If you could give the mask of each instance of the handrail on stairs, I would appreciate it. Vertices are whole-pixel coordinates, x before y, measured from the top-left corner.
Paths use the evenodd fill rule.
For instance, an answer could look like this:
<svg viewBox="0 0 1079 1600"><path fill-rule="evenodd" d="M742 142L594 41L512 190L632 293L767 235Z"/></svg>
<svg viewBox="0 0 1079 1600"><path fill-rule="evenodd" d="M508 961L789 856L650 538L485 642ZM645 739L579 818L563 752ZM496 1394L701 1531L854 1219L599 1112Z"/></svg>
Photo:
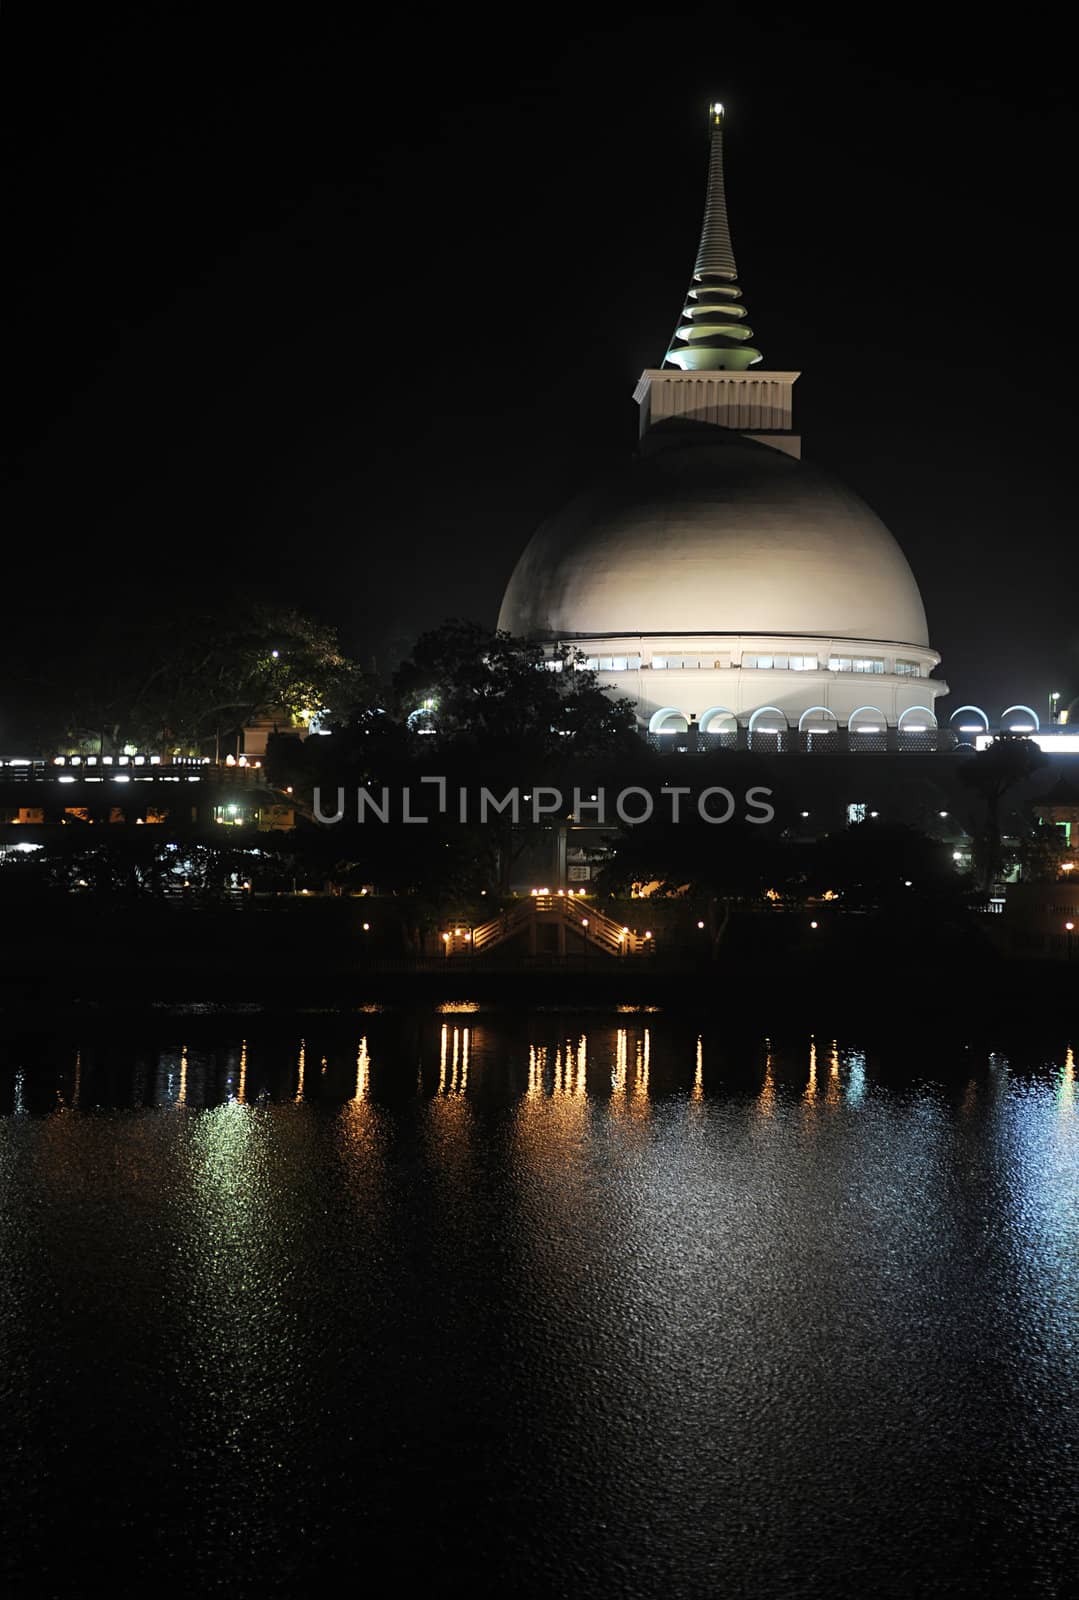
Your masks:
<svg viewBox="0 0 1079 1600"><path fill-rule="evenodd" d="M603 911L581 899L559 895L533 895L485 922L470 929L468 935L446 936L448 954L475 952L495 946L510 937L529 921L538 916L555 916L593 945L612 955L637 954L647 950L646 941L622 926Z"/></svg>

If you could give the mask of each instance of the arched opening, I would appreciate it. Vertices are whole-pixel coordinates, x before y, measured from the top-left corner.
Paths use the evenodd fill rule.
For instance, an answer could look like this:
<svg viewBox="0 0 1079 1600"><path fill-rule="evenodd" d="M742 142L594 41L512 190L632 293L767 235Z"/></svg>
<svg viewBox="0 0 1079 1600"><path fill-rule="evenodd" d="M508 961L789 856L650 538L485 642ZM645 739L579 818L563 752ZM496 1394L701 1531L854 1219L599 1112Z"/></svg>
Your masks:
<svg viewBox="0 0 1079 1600"><path fill-rule="evenodd" d="M748 742L750 747L760 750L782 750L786 747L789 731L789 725L785 714L778 707L766 706L756 709L749 720Z"/></svg>
<svg viewBox="0 0 1079 1600"><path fill-rule="evenodd" d="M852 712L848 719L848 735L850 748L860 750L885 749L887 744L887 719L885 713L878 707L864 704Z"/></svg>
<svg viewBox="0 0 1079 1600"><path fill-rule="evenodd" d="M657 735L665 735L685 734L688 729L688 719L684 713L677 708L666 707L658 710L653 714L649 722L649 733Z"/></svg>
<svg viewBox="0 0 1079 1600"><path fill-rule="evenodd" d="M720 748L733 748L737 745L738 731L738 723L735 714L727 708L717 706L707 709L699 719L700 735L705 747Z"/></svg>
<svg viewBox="0 0 1079 1600"><path fill-rule="evenodd" d="M798 728L802 748L808 751L834 748L838 742L839 726L837 716L828 708L820 705L808 707L799 717Z"/></svg>
<svg viewBox="0 0 1079 1600"><path fill-rule="evenodd" d="M701 732L724 733L737 733L737 719L734 713L726 708L720 707L712 707L705 711L699 720Z"/></svg>
<svg viewBox="0 0 1079 1600"><path fill-rule="evenodd" d="M937 744L937 720L931 708L923 706L907 707L900 715L898 721L899 747L906 750L921 749L935 749Z"/></svg>
<svg viewBox="0 0 1079 1600"><path fill-rule="evenodd" d="M972 705L963 705L952 712L949 718L949 725L956 736L958 747L974 747L977 735L989 732L989 717L982 708Z"/></svg>
<svg viewBox="0 0 1079 1600"><path fill-rule="evenodd" d="M901 731L916 732L925 732L935 730L937 726L936 716L930 708L923 706L907 707L900 715L898 721L898 726Z"/></svg>
<svg viewBox="0 0 1079 1600"><path fill-rule="evenodd" d="M1023 705L1014 705L1007 708L1001 715L1001 729L1006 732L1018 734L1029 734L1040 730L1040 721L1036 712L1030 707Z"/></svg>

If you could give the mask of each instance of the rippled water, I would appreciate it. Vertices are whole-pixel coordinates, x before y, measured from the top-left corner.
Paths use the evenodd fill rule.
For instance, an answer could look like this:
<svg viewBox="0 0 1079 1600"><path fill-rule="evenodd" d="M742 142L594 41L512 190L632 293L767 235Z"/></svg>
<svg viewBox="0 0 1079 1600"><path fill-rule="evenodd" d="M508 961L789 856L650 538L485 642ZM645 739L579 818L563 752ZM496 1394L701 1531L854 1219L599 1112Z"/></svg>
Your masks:
<svg viewBox="0 0 1079 1600"><path fill-rule="evenodd" d="M1064 1039L1015 1059L960 1045L751 1036L658 1013L486 1015L460 1008L440 1017L381 1014L307 1020L305 1039L253 1017L246 1041L233 1023L165 1021L157 1034L20 1040L0 1054L0 1367L6 1574L18 1594L186 1590L191 1593L411 1592L569 1596L904 1596L988 1594L1073 1594L1079 1464L1079 1127L1073 1050Z"/></svg>

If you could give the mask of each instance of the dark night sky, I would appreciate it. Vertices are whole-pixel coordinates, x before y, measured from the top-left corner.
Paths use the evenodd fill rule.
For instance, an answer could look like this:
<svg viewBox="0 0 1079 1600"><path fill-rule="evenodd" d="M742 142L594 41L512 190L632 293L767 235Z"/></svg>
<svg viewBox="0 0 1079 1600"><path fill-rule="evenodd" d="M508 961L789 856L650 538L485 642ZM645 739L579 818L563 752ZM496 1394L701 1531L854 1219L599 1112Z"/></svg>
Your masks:
<svg viewBox="0 0 1079 1600"><path fill-rule="evenodd" d="M321 611L361 656L388 663L418 630L454 613L493 621L502 588L532 528L588 475L634 447L636 375L661 359L694 257L707 161L705 105L717 93L728 106L728 195L741 279L766 366L802 370L795 396L807 454L858 488L895 532L913 563L952 690L998 710L1005 696L1042 705L1050 687L1079 694L1079 570L1074 531L1074 111L1069 51L1037 10L999 42L948 28L946 10L810 9L765 21L760 7L589 21L585 11L454 12L443 22L409 10L378 21L341 10L154 5L5 10L3 55L9 336L7 582L28 617L152 604L164 614L192 587L241 587Z"/></svg>

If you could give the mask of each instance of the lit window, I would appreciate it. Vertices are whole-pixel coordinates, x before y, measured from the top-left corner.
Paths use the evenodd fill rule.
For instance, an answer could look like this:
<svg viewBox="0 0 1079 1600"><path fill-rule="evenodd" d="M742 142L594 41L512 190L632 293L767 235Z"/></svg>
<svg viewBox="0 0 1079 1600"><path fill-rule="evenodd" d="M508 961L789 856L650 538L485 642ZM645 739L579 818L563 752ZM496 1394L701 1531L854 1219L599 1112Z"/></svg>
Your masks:
<svg viewBox="0 0 1079 1600"><path fill-rule="evenodd" d="M850 672L852 669L852 658L833 656L828 660L828 670L836 672Z"/></svg>
<svg viewBox="0 0 1079 1600"><path fill-rule="evenodd" d="M865 822L867 814L867 807L865 803L852 803L847 805L846 812L848 825Z"/></svg>
<svg viewBox="0 0 1079 1600"><path fill-rule="evenodd" d="M895 665L896 674L902 676L909 676L916 677L920 675L920 668L919 663L897 659Z"/></svg>
<svg viewBox="0 0 1079 1600"><path fill-rule="evenodd" d="M793 655L780 653L771 655L751 654L743 654L742 667L760 670L816 670L818 666L817 656Z"/></svg>
<svg viewBox="0 0 1079 1600"><path fill-rule="evenodd" d="M857 673L884 673L884 660L879 658L854 658L852 670Z"/></svg>
<svg viewBox="0 0 1079 1600"><path fill-rule="evenodd" d="M667 657L657 656L652 658L652 667L657 670L662 669L666 669L668 665L668 661Z"/></svg>

